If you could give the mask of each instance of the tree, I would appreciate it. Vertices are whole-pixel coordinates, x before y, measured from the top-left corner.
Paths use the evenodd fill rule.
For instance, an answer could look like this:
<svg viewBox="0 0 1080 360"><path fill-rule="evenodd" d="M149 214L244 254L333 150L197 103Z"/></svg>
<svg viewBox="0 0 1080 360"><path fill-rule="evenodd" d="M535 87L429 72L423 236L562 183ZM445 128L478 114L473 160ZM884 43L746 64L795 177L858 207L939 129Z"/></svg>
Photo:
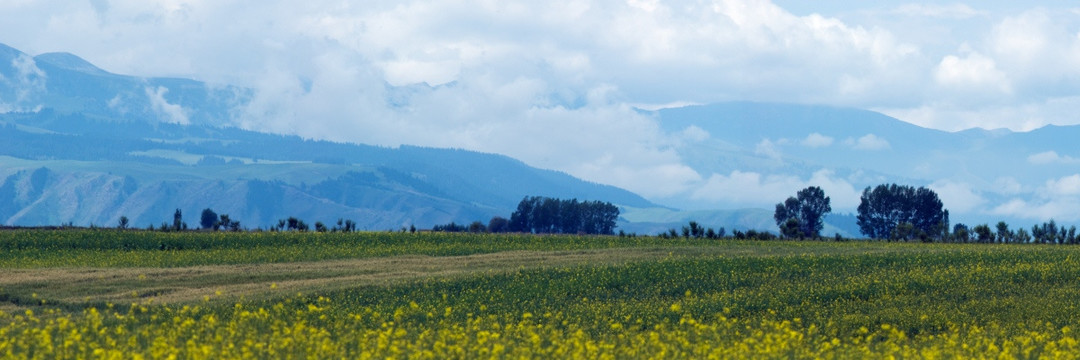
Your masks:
<svg viewBox="0 0 1080 360"><path fill-rule="evenodd" d="M994 235L990 228L987 224L982 224L974 227L972 230L976 236L976 241L979 243L994 243Z"/></svg>
<svg viewBox="0 0 1080 360"><path fill-rule="evenodd" d="M914 225L908 222L902 222L897 224L890 234L889 239L894 240L901 240L905 241L913 239L919 235L914 226Z"/></svg>
<svg viewBox="0 0 1080 360"><path fill-rule="evenodd" d="M200 220L200 224L202 229L211 229L218 230L220 224L218 222L218 214L209 208L207 208L202 211Z"/></svg>
<svg viewBox="0 0 1080 360"><path fill-rule="evenodd" d="M830 199L820 187L811 186L797 192L796 197L790 197L782 203L777 203L774 218L783 235L787 237L797 237L818 238L823 227L823 216L831 211Z"/></svg>
<svg viewBox="0 0 1080 360"><path fill-rule="evenodd" d="M119 220L118 227L120 229L127 229L127 228L129 224L129 219L125 216L121 216Z"/></svg>
<svg viewBox="0 0 1080 360"><path fill-rule="evenodd" d="M172 229L175 231L179 231L186 227L182 220L182 214L181 209L177 208L174 213L174 216Z"/></svg>
<svg viewBox="0 0 1080 360"><path fill-rule="evenodd" d="M943 209L943 205L937 194L931 190L924 187L915 188L910 186L892 185L880 185L872 189L868 186L863 192L858 210L857 223L862 233L870 238L891 238L898 225L905 223L911 224L914 232L913 237L941 238L948 227L948 211Z"/></svg>
<svg viewBox="0 0 1080 360"><path fill-rule="evenodd" d="M502 217L496 216L491 218L488 224L488 231L494 233L502 233L510 231L509 220Z"/></svg>
<svg viewBox="0 0 1080 360"><path fill-rule="evenodd" d="M509 222L510 231L533 233L573 233L596 234L614 234L614 230L619 213L619 208L611 204L593 201L562 200L551 198L533 196L524 198L517 206L517 210L512 213Z"/></svg>
<svg viewBox="0 0 1080 360"><path fill-rule="evenodd" d="M695 221L690 221L688 225L689 225L690 235L695 238L701 238L705 236L705 228L701 226Z"/></svg>
<svg viewBox="0 0 1080 360"><path fill-rule="evenodd" d="M800 224L798 218L788 218L780 227L780 231L781 235L787 238L799 238L803 236L800 229Z"/></svg>
<svg viewBox="0 0 1080 360"><path fill-rule="evenodd" d="M1013 242L1013 236L1012 232L1008 229L1008 224L1003 221L999 221L996 225L996 230L997 238L998 242L1004 243L1008 243Z"/></svg>
<svg viewBox="0 0 1080 360"><path fill-rule="evenodd" d="M1020 243L1028 243L1032 241L1032 239L1027 230L1023 229L1024 228L1019 228L1015 233L1015 242Z"/></svg>
<svg viewBox="0 0 1080 360"><path fill-rule="evenodd" d="M518 205L516 210L512 214L509 221L510 231L519 232L531 232L533 228L532 219L534 217L533 210L539 200L539 197L525 197Z"/></svg>
<svg viewBox="0 0 1080 360"><path fill-rule="evenodd" d="M486 231L486 227L482 222L478 221L473 221L468 227L468 231L472 233L479 233L484 232Z"/></svg>
<svg viewBox="0 0 1080 360"><path fill-rule="evenodd" d="M240 231L240 225L239 221L231 220L229 214L219 214L219 222L220 226L225 227L230 231Z"/></svg>
<svg viewBox="0 0 1080 360"><path fill-rule="evenodd" d="M953 238L955 242L964 243L968 242L970 237L970 233L968 228L965 224L957 223L953 229Z"/></svg>

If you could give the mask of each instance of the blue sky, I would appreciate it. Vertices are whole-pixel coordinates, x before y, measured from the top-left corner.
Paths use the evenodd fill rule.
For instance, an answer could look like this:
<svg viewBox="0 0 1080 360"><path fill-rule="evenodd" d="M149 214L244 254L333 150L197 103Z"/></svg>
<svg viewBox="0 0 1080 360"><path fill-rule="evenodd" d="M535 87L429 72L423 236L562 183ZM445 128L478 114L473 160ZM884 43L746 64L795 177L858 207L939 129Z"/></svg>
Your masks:
<svg viewBox="0 0 1080 360"><path fill-rule="evenodd" d="M1050 124L1080 124L1075 110L1080 106L1080 8L1068 1L1016 2L784 1L468 1L208 0L10 0L0 2L0 41L32 54L56 51L73 52L111 72L148 76L179 76L252 87L258 92L253 103L238 111L235 124L246 128L297 134L308 137L386 145L410 144L460 148L507 154L535 166L561 170L589 180L617 185L651 197L691 192L708 177L685 166L672 147L680 141L678 134L664 134L653 119L637 114L633 109L738 100L825 104L873 109L922 126L951 131L975 127L1024 131ZM403 96L387 88L418 83L436 86L409 90L406 105L388 105Z"/></svg>

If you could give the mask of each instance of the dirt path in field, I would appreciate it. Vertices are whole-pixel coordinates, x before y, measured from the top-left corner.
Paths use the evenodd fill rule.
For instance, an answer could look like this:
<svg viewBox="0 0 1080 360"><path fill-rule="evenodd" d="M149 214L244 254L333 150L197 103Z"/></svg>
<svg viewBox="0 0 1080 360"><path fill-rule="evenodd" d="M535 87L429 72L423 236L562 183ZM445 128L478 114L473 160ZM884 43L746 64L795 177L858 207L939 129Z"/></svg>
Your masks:
<svg viewBox="0 0 1080 360"><path fill-rule="evenodd" d="M486 272L505 272L525 269L592 264L611 264L676 257L703 256L731 252L709 247L689 247L685 248L636 248L569 251L513 251L462 256L421 256L417 255L294 263L201 266L176 268L80 268L4 269L0 275L0 294L9 298L0 310L22 304L35 303L44 298L46 303L67 304L111 302L116 303L144 302L152 299L153 303L169 303L202 301L208 297L215 299L253 299L269 296L308 293L369 285L378 285L429 277L449 277Z"/></svg>

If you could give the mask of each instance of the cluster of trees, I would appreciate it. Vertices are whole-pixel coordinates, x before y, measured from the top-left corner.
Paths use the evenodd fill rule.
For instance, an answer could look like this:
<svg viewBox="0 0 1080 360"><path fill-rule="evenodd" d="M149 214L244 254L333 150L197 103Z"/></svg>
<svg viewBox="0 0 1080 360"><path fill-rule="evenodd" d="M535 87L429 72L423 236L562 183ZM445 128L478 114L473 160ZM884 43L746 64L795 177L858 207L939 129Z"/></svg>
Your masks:
<svg viewBox="0 0 1080 360"><path fill-rule="evenodd" d="M432 228L432 231L441 232L468 232L475 233L492 232L490 233L506 232L506 226L501 227L493 226L497 219L502 219L504 223L506 218L494 217L488 225L483 224L481 221L475 221L467 225L457 224L454 222L442 225L437 225Z"/></svg>
<svg viewBox="0 0 1080 360"><path fill-rule="evenodd" d="M998 222L993 228L986 223L972 227L958 223L950 229L948 212L935 192L924 187L915 187L892 184L884 184L863 190L858 209L857 224L864 235L872 239L895 241L919 240L927 242L1080 244L1080 237L1075 226L1060 226L1053 220L1024 229L1011 230L1006 222ZM486 224L476 220L468 225L453 223L434 226L433 231L458 232L596 234L613 235L619 208L607 202L568 200L534 196L524 198L508 219L496 215ZM824 225L823 217L831 211L830 199L821 188L812 186L802 190L775 207L774 218L780 230L780 236L787 238L819 238ZM705 228L695 221L691 221L679 231L674 228L657 235L666 238L697 238L718 239L727 236L725 228ZM203 230L241 231L240 223L226 214L219 214L208 208L202 211L199 224ZM270 227L270 231L312 231L311 226L296 217L289 217ZM339 218L335 226L328 227L322 222L314 223L314 232L356 232L356 222ZM163 222L156 231L178 231L189 230L180 209L175 210L172 223ZM777 238L772 233L753 230L741 231L736 230L730 235L737 239L769 240ZM122 215L117 227L124 230L130 226L128 217ZM415 226L410 226L408 232L417 232ZM148 230L156 230L151 224Z"/></svg>
<svg viewBox="0 0 1080 360"><path fill-rule="evenodd" d="M304 232L312 230L310 226L302 220L295 217L288 217L290 218L278 220L277 224L270 227L270 231L297 231ZM351 232L356 231L356 224L353 220L338 219L336 225L328 228L324 223L317 221L314 225L314 231L319 232Z"/></svg>
<svg viewBox="0 0 1080 360"><path fill-rule="evenodd" d="M905 240L919 239L924 241L943 240L948 234L949 214L936 193L928 188L905 186L892 184L888 185L879 185L873 188L867 187L863 192L858 210L857 223L864 235L874 239Z"/></svg>
<svg viewBox="0 0 1080 360"><path fill-rule="evenodd" d="M826 196L820 187L812 186L797 192L796 196L790 197L784 202L777 204L774 214L774 218L783 236L789 238L818 238L824 225L823 216L831 211L830 198Z"/></svg>
<svg viewBox="0 0 1080 360"><path fill-rule="evenodd" d="M925 241L948 240L949 214L936 193L925 187L918 188L894 184L883 184L872 188L868 187L863 191L858 209L857 222L861 232L869 238L904 241L918 239ZM812 186L799 191L796 195L777 205L773 216L783 237L790 238L819 238L824 224L823 217L831 211L830 199L821 188Z"/></svg>
<svg viewBox="0 0 1080 360"><path fill-rule="evenodd" d="M708 228L702 226L695 221L689 221L687 225L682 227L681 231L682 237L688 239L692 238L699 239L703 238L710 239L718 239L723 238L726 234L726 229L721 226L718 230L710 227ZM659 234L658 236L664 238L678 238L680 233L675 229L668 229L668 232Z"/></svg>
<svg viewBox="0 0 1080 360"><path fill-rule="evenodd" d="M229 214L218 214L209 208L202 210L200 222L202 229L210 229L217 231L224 228L230 231L240 231L240 221L230 219ZM180 212L178 208L176 212Z"/></svg>
<svg viewBox="0 0 1080 360"><path fill-rule="evenodd" d="M562 200L553 198L533 196L524 198L518 205L516 210L511 215L508 225L511 232L571 234L599 234L612 235L620 212L617 206L607 202L594 201Z"/></svg>
<svg viewBox="0 0 1080 360"><path fill-rule="evenodd" d="M1054 220L1040 224L1033 225L1030 231L1022 228L1011 230L1006 222L1000 221L992 228L987 224L983 224L972 227L962 224L956 224L953 228L952 233L949 237L950 241L965 243L971 242L978 243L1028 243L1051 244L1080 244L1080 237L1075 226L1066 227L1058 225Z"/></svg>

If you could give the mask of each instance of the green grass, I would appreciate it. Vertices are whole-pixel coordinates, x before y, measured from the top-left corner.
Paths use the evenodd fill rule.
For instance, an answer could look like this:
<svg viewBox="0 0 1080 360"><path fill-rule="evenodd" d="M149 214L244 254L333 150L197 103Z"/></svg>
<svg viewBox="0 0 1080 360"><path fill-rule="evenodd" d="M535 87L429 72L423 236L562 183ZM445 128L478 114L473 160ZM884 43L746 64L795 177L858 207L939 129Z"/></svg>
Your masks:
<svg viewBox="0 0 1080 360"><path fill-rule="evenodd" d="M56 343L41 344L43 331L59 341L79 332L91 348L64 353L93 353L93 344L118 343L112 349L157 356L152 351L189 355L206 345L216 354L242 354L228 345L252 344L249 350L270 357L270 348L297 349L310 357L360 357L365 350L379 357L425 354L432 357L473 357L502 350L512 354L554 357L799 357L1013 357L1066 356L1080 351L1072 330L1080 326L1080 248L1046 245L919 244L867 242L711 241L605 237L379 233L323 234L270 233L258 234L158 233L79 230L0 233L0 256L6 269L0 287L0 330L7 329L12 349L55 350Z"/></svg>
<svg viewBox="0 0 1080 360"><path fill-rule="evenodd" d="M258 233L190 232L165 233L141 231L91 230L77 229L73 230L24 230L0 231L0 268L93 267L174 267L204 265L271 263L378 257L401 255L451 256L517 250L555 251L618 248L707 246L725 245L752 251L780 251L796 243L765 248L727 240L679 239L664 239L649 237L622 238L611 236L538 236L514 234L406 233L373 232L335 233L262 232ZM846 245L834 245L840 249Z"/></svg>

